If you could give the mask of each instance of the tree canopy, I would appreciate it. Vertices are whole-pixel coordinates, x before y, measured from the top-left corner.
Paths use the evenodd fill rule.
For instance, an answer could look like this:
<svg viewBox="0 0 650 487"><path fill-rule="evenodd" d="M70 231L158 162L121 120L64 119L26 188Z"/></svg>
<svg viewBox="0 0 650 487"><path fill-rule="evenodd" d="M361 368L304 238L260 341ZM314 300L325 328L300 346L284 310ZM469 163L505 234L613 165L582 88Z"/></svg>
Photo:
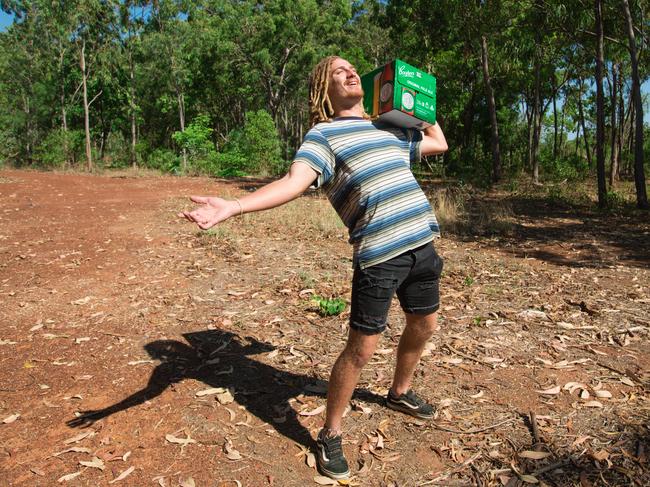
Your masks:
<svg viewBox="0 0 650 487"><path fill-rule="evenodd" d="M528 175L534 180L580 179L598 173L598 181L613 186L620 177L636 177L638 206L647 206L645 183L648 149L640 87L648 77L647 0L571 0L544 2L537 0L426 1L422 0L237 0L88 0L82 1L4 0L2 10L14 15L15 21L0 37L0 156L9 164L49 166L147 166L180 172L275 174L285 170L307 129L307 75L319 58L333 53L348 58L362 73L398 57L438 77L438 114L451 148L441 165L446 174L483 184Z"/></svg>

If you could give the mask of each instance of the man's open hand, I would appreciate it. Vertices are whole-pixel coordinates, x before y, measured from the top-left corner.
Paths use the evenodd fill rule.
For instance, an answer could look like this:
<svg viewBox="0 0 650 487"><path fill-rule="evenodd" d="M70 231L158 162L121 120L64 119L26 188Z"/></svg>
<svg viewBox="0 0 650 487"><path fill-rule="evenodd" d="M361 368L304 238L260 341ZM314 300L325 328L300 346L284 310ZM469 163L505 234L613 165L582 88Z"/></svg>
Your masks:
<svg viewBox="0 0 650 487"><path fill-rule="evenodd" d="M206 230L234 215L240 213L240 204L236 201L227 200L217 197L191 196L190 199L194 202L202 205L191 211L180 212L178 216L186 219L197 224L201 229Z"/></svg>

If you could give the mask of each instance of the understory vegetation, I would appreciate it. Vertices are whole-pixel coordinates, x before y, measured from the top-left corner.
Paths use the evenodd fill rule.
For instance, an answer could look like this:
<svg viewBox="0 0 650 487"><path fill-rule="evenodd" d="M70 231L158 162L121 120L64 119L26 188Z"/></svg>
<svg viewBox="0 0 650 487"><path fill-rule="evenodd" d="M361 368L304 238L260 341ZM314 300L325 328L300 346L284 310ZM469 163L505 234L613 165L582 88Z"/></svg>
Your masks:
<svg viewBox="0 0 650 487"><path fill-rule="evenodd" d="M593 189L602 208L624 204L630 195L640 208L647 206L646 177L650 135L643 123L642 85L650 72L646 32L648 0L541 2L536 0L491 2L373 0L227 1L210 0L135 2L121 0L53 3L40 0L29 2L2 2L3 9L15 20L0 36L0 164L62 170L145 168L181 175L244 176L277 176L286 170L307 129L307 77L314 64L325 55L337 54L349 59L362 74L398 57L437 76L437 113L451 149L443 156L424 161L415 171L480 188L532 180L541 192L560 199L561 183L597 181ZM619 187L619 182L635 180L635 193L629 195Z"/></svg>

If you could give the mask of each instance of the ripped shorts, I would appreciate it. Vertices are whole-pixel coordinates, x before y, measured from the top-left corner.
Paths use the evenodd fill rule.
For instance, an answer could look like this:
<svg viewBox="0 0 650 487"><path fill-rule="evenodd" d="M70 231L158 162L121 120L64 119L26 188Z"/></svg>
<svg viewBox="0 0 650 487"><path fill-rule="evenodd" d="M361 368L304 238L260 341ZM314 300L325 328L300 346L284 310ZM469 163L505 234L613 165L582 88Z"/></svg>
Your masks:
<svg viewBox="0 0 650 487"><path fill-rule="evenodd" d="M357 265L353 276L350 327L366 334L375 334L383 332L387 325L387 316L394 295L396 294L405 313L425 315L437 311L439 307L439 282L444 260L437 254L432 242L379 264L362 269Z"/></svg>

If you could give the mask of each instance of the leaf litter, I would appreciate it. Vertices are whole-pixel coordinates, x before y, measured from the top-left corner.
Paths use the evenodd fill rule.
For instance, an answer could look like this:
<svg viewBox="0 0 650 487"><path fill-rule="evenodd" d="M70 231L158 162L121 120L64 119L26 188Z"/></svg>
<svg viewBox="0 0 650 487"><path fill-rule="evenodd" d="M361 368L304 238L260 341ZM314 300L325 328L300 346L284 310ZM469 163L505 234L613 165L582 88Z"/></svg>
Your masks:
<svg viewBox="0 0 650 487"><path fill-rule="evenodd" d="M541 219L519 220L522 232L538 229L545 238L486 236L467 241L450 235L435 244L447 261L442 291L441 331L428 343L413 389L439 407L435 421L415 421L388 410L380 403L390 384L395 348L404 325L398 305L391 307L389 325L370 367L363 370L360 392L346 421L345 451L350 456L352 472L369 485L507 485L501 479L549 485L599 485L601 476L611 485L650 485L647 463L648 403L650 272L626 257L625 247L608 244L614 237L599 238L603 225L580 225L578 231L561 234L562 219L550 212ZM279 227L271 212L219 227L231 236L229 245L213 236L204 239L160 215L152 215L149 204L147 217L173 236L164 246L139 238L147 247L137 247L133 228L113 236L85 233L86 241L103 250L89 266L116 286L110 289L72 287L85 279L58 279L56 294L43 289L51 322L32 313L17 325L31 335L47 348L14 361L16 388L26 385L19 372L48 372L34 377L52 388L41 391L37 383L3 398L4 418L16 411L37 410L44 416L65 409L44 409L48 404L67 406L62 398L80 393L85 401L104 401L106 406L120 402L155 370L183 378L163 394L100 423L87 437L64 433L71 450L58 453L61 466L42 480L75 483L79 461L108 460L97 450L74 445L124 437L124 450L147 449L176 469L191 464L173 448L154 450L162 438L137 423L155 424L159 419L193 434L173 433L182 449L201 438L191 465L216 478L229 479L234 462L247 466L248 455L217 466L199 454L204 451L227 455L225 437L231 438L230 454L241 448L239 430L255 438L256 457L292 467L291 479L277 467L260 463L260 468L241 470L243 485L267 485L273 476L277 485L314 481L309 454L286 454L281 446L290 441L282 432L302 424L315 436L322 413L306 417L323 403L329 369L343 346L347 330L347 318L323 318L307 310L309 295L348 297L350 269L345 239L326 238L302 225ZM201 329L238 338L253 337L270 348L252 349L253 355L237 356L222 337L202 357L193 386L188 382L194 362L188 354L148 360L135 336L186 343L182 335ZM229 389L234 383L238 401L225 412L215 393L196 397L195 392L215 388ZM3 359L11 359L17 344L30 348L32 342L3 334ZM620 235L638 231L622 217L610 215L606 231L616 228ZM292 390L304 392L304 401L285 411L286 396L276 401L274 396ZM511 411L537 411L537 439L530 423ZM60 387L72 378L87 376L82 389L71 391ZM113 377L91 359L101 350L103 365L121 373ZM32 414L14 422L11 430L33 426ZM178 194L178 182L152 181L150 186L169 184L168 194ZM389 435L378 423L387 417L396 422ZM263 365L272 373L253 381ZM268 416L254 405L268 400ZM120 193L138 180L121 180ZM301 201L324 206L327 202L308 197ZM114 253L116 245L130 245L128 252ZM178 483L189 479L187 472L175 474ZM360 447L368 441L374 452L362 453ZM151 461L140 468L152 478ZM116 296L133 296L125 307ZM192 472L196 485L203 485L201 474ZM571 466L552 467L568 457ZM38 449L38 445L25 443L24 449ZM183 282L183 292L175 288L174 282ZM528 451L540 459L519 456ZM593 222L570 215L571 221ZM141 276L151 279L138 287ZM287 257L288 245L297 250ZM81 337L76 327L87 329ZM472 275L473 285L463 284Z"/></svg>

